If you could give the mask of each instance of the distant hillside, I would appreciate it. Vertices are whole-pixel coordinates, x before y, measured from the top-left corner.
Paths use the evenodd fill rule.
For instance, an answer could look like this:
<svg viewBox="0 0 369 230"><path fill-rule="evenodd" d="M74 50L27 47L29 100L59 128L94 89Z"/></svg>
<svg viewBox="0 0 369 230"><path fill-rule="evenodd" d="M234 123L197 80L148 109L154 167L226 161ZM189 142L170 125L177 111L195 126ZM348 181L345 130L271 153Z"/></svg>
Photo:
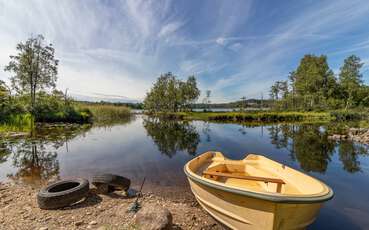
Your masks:
<svg viewBox="0 0 369 230"><path fill-rule="evenodd" d="M103 94L95 93L92 95L85 95L76 93L72 93L69 95L77 101L92 102L98 102L115 103L139 103L140 101L138 100L129 98L124 96L118 95L107 95Z"/></svg>
<svg viewBox="0 0 369 230"><path fill-rule="evenodd" d="M108 104L118 106L126 106L132 109L143 109L143 103L127 102L119 102L101 101L97 101L93 102L91 101L77 100L77 102L87 104L102 105L106 105ZM190 106L194 109L204 109L208 107L213 108L229 108L231 109L236 108L240 108L243 102L241 101L234 101L236 102L222 103L213 103L209 105L209 106L203 103L197 103ZM260 108L262 104L262 108L267 108L271 107L272 103L271 99L261 101L260 99L250 99L246 100L246 107L249 108Z"/></svg>
<svg viewBox="0 0 369 230"><path fill-rule="evenodd" d="M239 108L243 105L242 104L246 102L246 107L253 108L259 108L261 107L266 108L271 107L272 103L272 100L268 99L264 100L258 99L248 99L244 102L240 101L231 102L227 103L213 103L209 105L210 108ZM197 103L191 106L195 109L200 109L207 108L209 106L207 105L203 103Z"/></svg>
<svg viewBox="0 0 369 230"><path fill-rule="evenodd" d="M84 101L78 101L76 102L85 104L100 105L111 105L120 106L124 106L128 107L132 109L143 109L143 105L142 103L138 103L122 102L114 102L102 101L98 102Z"/></svg>

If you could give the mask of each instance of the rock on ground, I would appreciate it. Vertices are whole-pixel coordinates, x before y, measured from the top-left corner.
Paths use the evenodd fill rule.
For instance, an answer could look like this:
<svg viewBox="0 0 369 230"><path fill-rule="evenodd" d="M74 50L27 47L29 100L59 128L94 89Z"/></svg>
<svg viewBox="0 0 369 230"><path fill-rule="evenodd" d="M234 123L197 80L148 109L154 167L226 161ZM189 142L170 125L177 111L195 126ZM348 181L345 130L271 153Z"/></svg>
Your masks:
<svg viewBox="0 0 369 230"><path fill-rule="evenodd" d="M168 209L166 208L161 207L157 207L157 205L146 205L136 214L135 221L136 226L140 228L140 229L151 230L167 230L172 229L172 215Z"/></svg>

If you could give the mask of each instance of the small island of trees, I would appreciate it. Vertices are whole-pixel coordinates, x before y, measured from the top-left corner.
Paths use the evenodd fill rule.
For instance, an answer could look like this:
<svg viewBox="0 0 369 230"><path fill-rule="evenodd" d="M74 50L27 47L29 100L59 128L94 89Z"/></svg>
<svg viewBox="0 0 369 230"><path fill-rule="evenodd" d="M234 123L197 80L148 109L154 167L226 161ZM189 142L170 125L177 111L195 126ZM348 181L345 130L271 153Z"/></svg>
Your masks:
<svg viewBox="0 0 369 230"><path fill-rule="evenodd" d="M157 80L152 89L148 92L144 101L144 107L146 111L153 112L170 112L187 111L191 109L190 105L196 101L199 97L200 91L197 87L196 79L195 76L189 76L187 81L183 81L179 80L177 76L173 75L170 71L168 73L161 75Z"/></svg>
<svg viewBox="0 0 369 230"><path fill-rule="evenodd" d="M288 80L275 82L272 86L270 92L271 97L274 101L275 108L279 110L309 111L316 110L322 111L326 110L349 109L361 108L369 106L369 87L363 83L363 77L360 71L363 65L359 57L353 55L346 57L337 78L329 67L327 61L327 57L323 55L317 56L308 54L304 56L301 60L299 65L296 70L292 71L288 76Z"/></svg>

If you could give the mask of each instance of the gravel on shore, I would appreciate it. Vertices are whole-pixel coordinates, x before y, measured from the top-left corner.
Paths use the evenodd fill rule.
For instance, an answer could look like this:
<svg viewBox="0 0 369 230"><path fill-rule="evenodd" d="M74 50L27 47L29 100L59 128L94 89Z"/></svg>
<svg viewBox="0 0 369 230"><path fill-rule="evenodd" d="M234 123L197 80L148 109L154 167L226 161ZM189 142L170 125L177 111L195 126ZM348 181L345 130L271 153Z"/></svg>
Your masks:
<svg viewBox="0 0 369 230"><path fill-rule="evenodd" d="M57 210L42 210L38 208L36 197L38 189L28 185L12 182L8 183L0 183L0 229L36 229L40 230L61 229L97 229L101 230L114 229L137 229L134 223L135 214L126 212L136 198L127 198L122 192L118 191L108 195L97 194L96 190L92 189L85 201L72 206ZM199 206L194 199L186 202L167 199L151 193L144 193L140 200L141 206L150 205L155 205L167 208L173 214L173 229L221 229L223 228Z"/></svg>

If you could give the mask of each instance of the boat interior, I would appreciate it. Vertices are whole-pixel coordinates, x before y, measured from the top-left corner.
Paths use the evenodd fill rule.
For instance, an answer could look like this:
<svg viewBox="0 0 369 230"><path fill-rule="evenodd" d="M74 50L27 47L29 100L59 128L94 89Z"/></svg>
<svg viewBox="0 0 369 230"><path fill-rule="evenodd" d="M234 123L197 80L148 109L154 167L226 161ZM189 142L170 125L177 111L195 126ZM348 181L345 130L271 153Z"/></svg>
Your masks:
<svg viewBox="0 0 369 230"><path fill-rule="evenodd" d="M256 192L267 193L271 193L283 195L292 195L301 196L321 193L326 189L322 183L300 172L260 155L249 154L242 160L231 160L224 157L222 153L218 152L208 152L196 158L189 164L189 167L192 172L203 178L229 187Z"/></svg>

